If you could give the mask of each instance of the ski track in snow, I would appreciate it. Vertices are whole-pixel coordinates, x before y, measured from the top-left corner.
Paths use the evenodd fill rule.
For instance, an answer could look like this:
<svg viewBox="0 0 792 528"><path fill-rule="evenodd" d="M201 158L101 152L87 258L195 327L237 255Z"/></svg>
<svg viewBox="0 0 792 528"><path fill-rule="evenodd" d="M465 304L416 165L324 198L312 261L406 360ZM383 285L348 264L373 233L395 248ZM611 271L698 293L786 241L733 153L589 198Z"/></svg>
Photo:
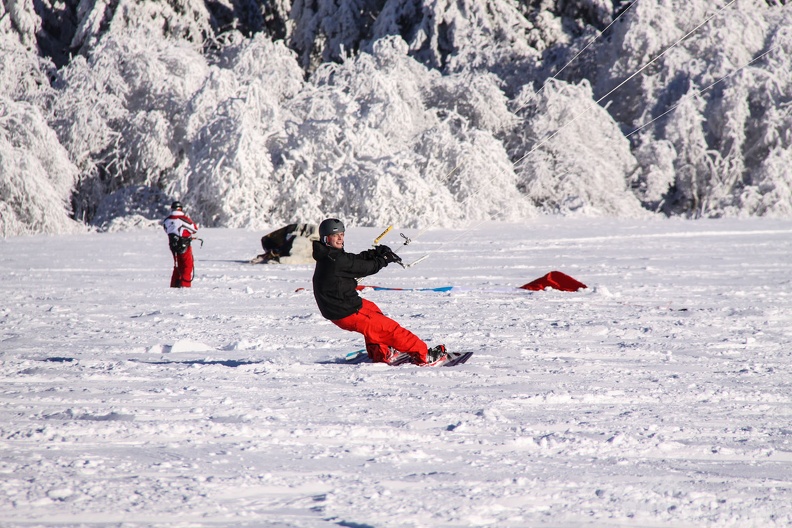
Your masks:
<svg viewBox="0 0 792 528"><path fill-rule="evenodd" d="M340 363L345 353L362 347L362 339L321 319L311 293L312 266L249 265L244 262L258 252L259 231L203 229L204 247L196 247L196 279L192 290L168 289L171 260L164 234L155 231L0 239L0 525L238 526L792 526L792 220L641 221L544 218L521 225L486 223L469 232L436 230L401 248L395 230L386 240L408 263L429 252L430 258L406 270L393 265L364 283L393 287L456 286L451 292L366 291L362 294L428 342L476 353L466 365L447 369ZM552 270L566 272L590 286L582 292L529 292L515 288ZM382 228L349 230L346 249L356 252L366 249Z"/></svg>

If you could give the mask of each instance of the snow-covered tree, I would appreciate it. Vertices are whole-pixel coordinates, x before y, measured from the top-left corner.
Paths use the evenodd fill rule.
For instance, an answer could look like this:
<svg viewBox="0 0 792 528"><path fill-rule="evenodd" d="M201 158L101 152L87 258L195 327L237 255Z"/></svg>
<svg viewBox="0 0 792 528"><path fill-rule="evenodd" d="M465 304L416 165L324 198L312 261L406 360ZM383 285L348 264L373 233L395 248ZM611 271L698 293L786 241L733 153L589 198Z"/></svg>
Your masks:
<svg viewBox="0 0 792 528"><path fill-rule="evenodd" d="M624 216L638 216L643 213L640 204L628 187L628 177L637 168L637 163L630 151L629 143L607 112L593 101L590 86L585 81L577 85L570 85L562 81L551 80L536 94L529 87L522 96L524 101L520 106L523 121L518 131L521 139L512 153L519 177L519 187L532 202L548 213Z"/></svg>
<svg viewBox="0 0 792 528"><path fill-rule="evenodd" d="M308 71L312 71L325 62L344 59L348 54L357 52L362 41L370 36L371 26L386 0L293 0L289 15L294 22L293 28L288 38L290 46L297 51L302 67Z"/></svg>
<svg viewBox="0 0 792 528"><path fill-rule="evenodd" d="M528 0L277 0L273 1L131 0L0 0L0 81L4 233L29 232L68 222L42 221L42 210L114 230L153 221L170 199L187 200L192 216L204 225L258 227L337 214L356 224L452 225L472 219L522 219L540 211L582 214L636 215L648 210L691 217L750 214L785 215L790 209L789 135L792 98L792 11L779 0ZM39 150L43 141L54 143L47 152Z"/></svg>
<svg viewBox="0 0 792 528"><path fill-rule="evenodd" d="M32 10L32 4L25 2L4 2L0 7L0 110L0 237L41 232L58 233L76 230L79 225L70 219L70 195L77 176L77 170L60 144L41 110L53 96L48 77L52 68L49 62L39 57L36 53L34 35L37 25L37 18Z"/></svg>
<svg viewBox="0 0 792 528"><path fill-rule="evenodd" d="M0 34L8 35L13 34L21 45L27 49L31 50L36 48L36 32L40 29L41 23L40 19L36 13L34 7L34 2L31 0L2 0L0 3Z"/></svg>
<svg viewBox="0 0 792 528"><path fill-rule="evenodd" d="M275 43L261 35L251 39L243 39L228 47L185 108L185 160L174 173L167 187L171 194L191 203L192 217L206 225L217 226L261 228L272 224L271 212L289 189L281 186L274 173L285 134L284 128L291 115L283 105L303 88L302 71L297 64L294 54L281 43Z"/></svg>
<svg viewBox="0 0 792 528"><path fill-rule="evenodd" d="M451 100L439 101L443 94L459 94L457 78L443 76L409 58L407 45L397 36L377 42L372 55L364 54L341 65L326 65L318 70L311 81L314 89L309 98L300 99L292 109L301 122L284 150L286 175L300 190L304 214L317 218L324 214L340 214L354 223L373 225L396 223L400 225L452 225L464 219L494 218L515 220L533 214L533 209L517 191L515 176L505 151L490 132L471 127L468 117L452 110ZM468 115L485 123L493 121L490 116L473 111L485 97L498 90L483 77L468 85ZM504 98L496 97L490 103L503 105L491 115L508 115ZM439 108L427 106L427 101L436 102Z"/></svg>
<svg viewBox="0 0 792 528"><path fill-rule="evenodd" d="M88 52L107 35L119 37L132 32L140 37L146 35L154 38L163 37L182 40L191 43L197 49L201 49L205 39L213 37L214 33L211 26L210 15L205 2L201 0L164 0L152 1L120 0L111 2L107 0L80 0L77 11L78 26L70 43L72 49L83 49Z"/></svg>
<svg viewBox="0 0 792 528"><path fill-rule="evenodd" d="M773 149L753 176L753 185L745 188L740 198L740 206L738 214L767 216L789 218L792 214L792 145L787 137L786 147L777 147Z"/></svg>
<svg viewBox="0 0 792 528"><path fill-rule="evenodd" d="M49 77L54 69L50 61L38 55L36 46L35 33L39 26L39 20L34 11L32 2L0 0L0 71L0 93L15 100L35 101L51 94Z"/></svg>
<svg viewBox="0 0 792 528"><path fill-rule="evenodd" d="M51 121L62 143L80 169L81 175L74 201L76 216L91 221L103 198L127 186L143 186L163 187L165 177L183 155L185 133L181 128L184 108L207 74L208 66L205 58L186 42L133 31L117 36L109 36L96 46L88 58L77 57L62 71L57 85L61 90L53 105Z"/></svg>
<svg viewBox="0 0 792 528"><path fill-rule="evenodd" d="M674 184L676 175L674 165L677 154L676 150L671 142L667 140L658 140L645 136L639 142L639 146L633 150L639 165L628 184L645 209L653 211L662 211L666 199Z"/></svg>
<svg viewBox="0 0 792 528"><path fill-rule="evenodd" d="M651 141L670 141L675 147L674 160L674 181L663 200L663 210L669 214L716 216L739 211L739 198L772 147L764 141L782 123L776 109L792 96L787 66L758 59L775 46L780 57L789 55L788 35L791 19L789 9L759 0L720 1L715 3L663 0L638 3L600 43L594 64L611 64L611 68L591 67L586 75L594 80L595 96L608 106L609 113L628 130L652 123L650 128L633 138L636 152L643 165L635 180L636 186L643 189L653 186L642 177L658 177L656 158L646 153L667 151L665 146L653 147ZM633 80L619 86L634 74Z"/></svg>
<svg viewBox="0 0 792 528"><path fill-rule="evenodd" d="M42 233L63 233L77 230L79 225L69 218L70 208L69 199L77 174L77 169L70 161L66 152L59 144L56 136L37 107L28 102L12 100L0 94L0 235L4 237L23 234Z"/></svg>
<svg viewBox="0 0 792 528"><path fill-rule="evenodd" d="M328 61L342 61L348 56L363 51L371 53L376 42L391 36L398 36L408 43L410 55L427 67L448 73L471 71L490 71L502 78L506 92L513 92L526 82L525 76L534 68L540 50L563 36L560 25L549 23L553 16L541 18L531 7L512 0L443 0L430 2L423 0L296 0L290 12L294 23L289 29L289 45L298 52L302 66L309 72ZM529 11L536 22L532 22L524 11Z"/></svg>
<svg viewBox="0 0 792 528"><path fill-rule="evenodd" d="M709 184L723 166L720 155L708 147L703 113L704 101L698 97L690 97L682 100L680 104L670 116L665 127L665 136L674 147L676 152L675 169L676 174L674 185L670 190L664 205L665 210L671 213L685 214L697 217L705 213L709 206Z"/></svg>

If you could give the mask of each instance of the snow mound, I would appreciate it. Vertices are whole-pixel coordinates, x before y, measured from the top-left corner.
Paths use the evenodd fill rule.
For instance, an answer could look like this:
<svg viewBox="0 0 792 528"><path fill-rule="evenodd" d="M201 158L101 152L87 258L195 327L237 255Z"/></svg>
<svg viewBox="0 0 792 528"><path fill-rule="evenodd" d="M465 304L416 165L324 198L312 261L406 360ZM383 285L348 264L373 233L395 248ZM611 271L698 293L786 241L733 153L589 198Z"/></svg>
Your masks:
<svg viewBox="0 0 792 528"><path fill-rule="evenodd" d="M167 344L156 344L148 348L146 352L156 354L173 353L196 352L201 352L214 351L215 348L200 342L194 341L187 339L177 341L171 345Z"/></svg>

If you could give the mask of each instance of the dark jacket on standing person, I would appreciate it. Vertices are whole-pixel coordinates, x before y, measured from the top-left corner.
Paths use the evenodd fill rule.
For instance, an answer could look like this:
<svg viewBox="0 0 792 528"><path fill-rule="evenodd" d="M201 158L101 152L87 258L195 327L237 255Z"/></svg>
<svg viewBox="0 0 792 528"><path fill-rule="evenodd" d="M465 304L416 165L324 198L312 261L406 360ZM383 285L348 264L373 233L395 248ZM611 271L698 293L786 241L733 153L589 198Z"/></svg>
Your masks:
<svg viewBox="0 0 792 528"><path fill-rule="evenodd" d="M313 288L316 301L322 315L328 320L338 320L356 313L362 306L362 300L357 292L357 278L375 274L388 264L384 257L377 255L376 250L369 250L356 254L348 253L341 249L334 248L318 241L313 241L313 257L316 261L316 266L313 278Z"/></svg>

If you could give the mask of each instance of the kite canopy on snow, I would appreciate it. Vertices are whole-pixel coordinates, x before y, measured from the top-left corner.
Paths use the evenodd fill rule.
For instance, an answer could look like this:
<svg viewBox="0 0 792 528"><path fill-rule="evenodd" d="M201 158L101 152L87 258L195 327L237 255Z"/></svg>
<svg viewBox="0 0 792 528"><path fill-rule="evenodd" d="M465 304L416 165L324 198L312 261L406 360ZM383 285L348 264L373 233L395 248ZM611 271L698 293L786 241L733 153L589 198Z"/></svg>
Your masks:
<svg viewBox="0 0 792 528"><path fill-rule="evenodd" d="M551 271L545 275L520 287L522 289L534 291L541 291L547 288L551 288L563 291L576 291L587 288L586 285L567 275L558 271Z"/></svg>

